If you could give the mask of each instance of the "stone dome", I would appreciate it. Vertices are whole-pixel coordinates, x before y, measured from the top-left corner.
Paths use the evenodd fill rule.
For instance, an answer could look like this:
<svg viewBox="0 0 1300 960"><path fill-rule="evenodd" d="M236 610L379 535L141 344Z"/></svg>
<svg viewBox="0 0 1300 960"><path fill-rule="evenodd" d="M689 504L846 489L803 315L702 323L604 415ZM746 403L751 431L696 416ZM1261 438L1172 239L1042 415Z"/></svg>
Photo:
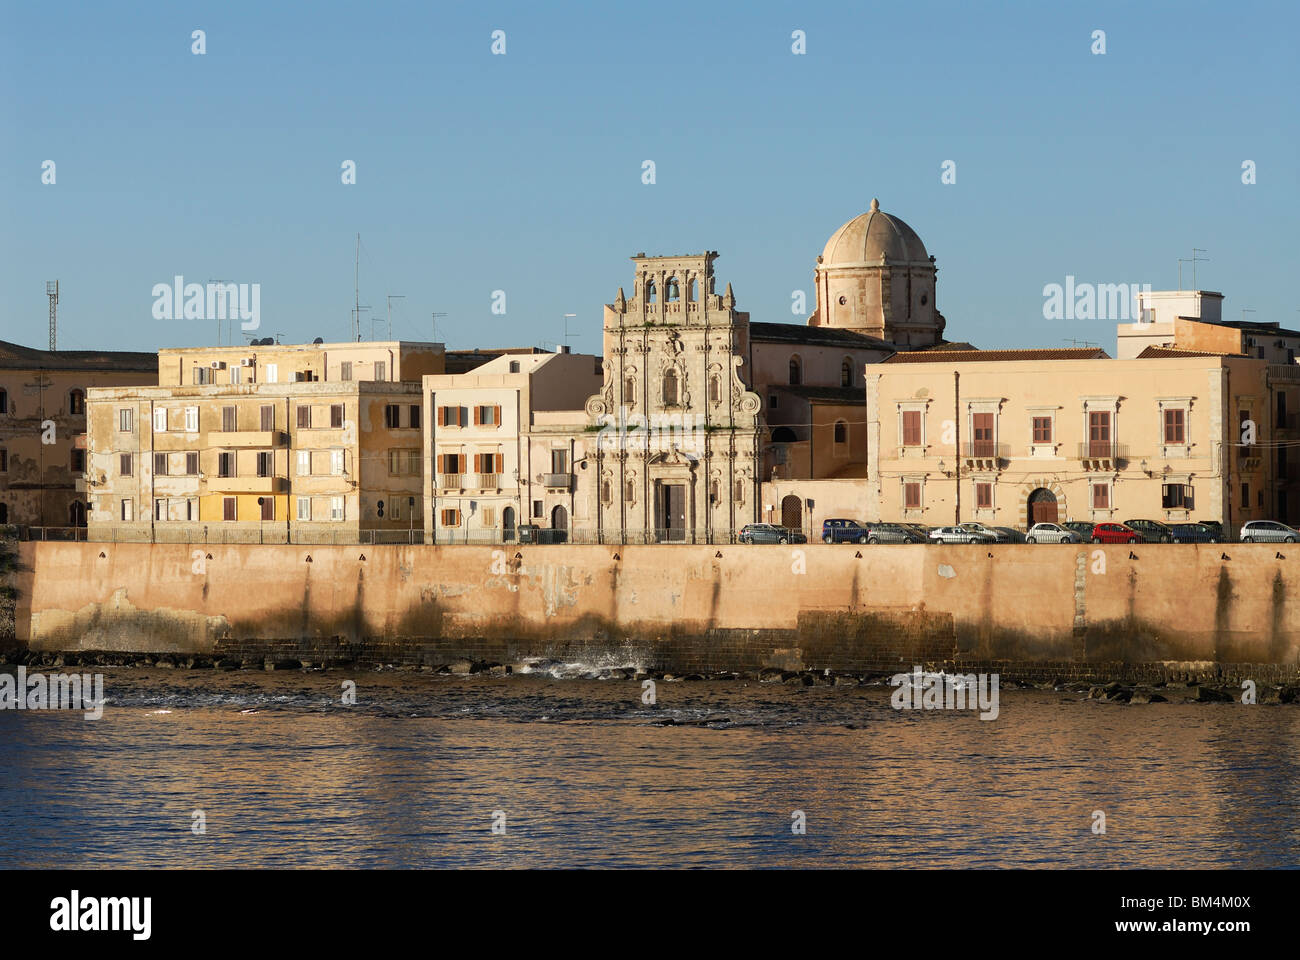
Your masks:
<svg viewBox="0 0 1300 960"><path fill-rule="evenodd" d="M916 232L902 220L881 211L877 199L872 199L869 211L844 224L829 238L819 262L821 268L880 264L882 256L892 263L929 262L927 251Z"/></svg>

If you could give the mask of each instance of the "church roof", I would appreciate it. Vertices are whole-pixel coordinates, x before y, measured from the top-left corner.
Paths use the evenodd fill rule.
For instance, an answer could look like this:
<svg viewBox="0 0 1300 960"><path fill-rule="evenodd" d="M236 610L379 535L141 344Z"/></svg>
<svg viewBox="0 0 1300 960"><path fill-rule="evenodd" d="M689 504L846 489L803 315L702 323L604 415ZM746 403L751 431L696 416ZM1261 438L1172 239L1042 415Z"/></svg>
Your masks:
<svg viewBox="0 0 1300 960"><path fill-rule="evenodd" d="M891 263L930 263L925 246L913 229L900 219L880 211L878 200L873 199L869 210L841 226L828 240L819 263L821 268L843 266L880 265L883 257Z"/></svg>
<svg viewBox="0 0 1300 960"><path fill-rule="evenodd" d="M793 323L750 322L749 328L751 342L764 342L835 346L864 349L894 350L896 346L886 341L843 328L827 327L816 327Z"/></svg>
<svg viewBox="0 0 1300 960"><path fill-rule="evenodd" d="M0 340L0 368L17 369L80 370L100 370L114 372L136 372L158 374L158 355L154 352L73 350L57 350L53 351L31 348L7 341Z"/></svg>
<svg viewBox="0 0 1300 960"><path fill-rule="evenodd" d="M806 385L774 385L769 388L772 392L782 392L794 395L815 403L852 404L865 404L866 398L865 387L845 387Z"/></svg>

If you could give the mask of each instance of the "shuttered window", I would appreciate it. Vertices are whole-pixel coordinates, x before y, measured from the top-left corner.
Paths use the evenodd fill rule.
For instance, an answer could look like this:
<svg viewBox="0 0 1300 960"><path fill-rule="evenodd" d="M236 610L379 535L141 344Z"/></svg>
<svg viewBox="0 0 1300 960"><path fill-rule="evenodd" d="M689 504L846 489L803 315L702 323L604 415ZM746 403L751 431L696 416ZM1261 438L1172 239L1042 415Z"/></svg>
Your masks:
<svg viewBox="0 0 1300 960"><path fill-rule="evenodd" d="M904 507L908 509L915 509L920 507L921 503L921 484L918 482L909 482L904 484Z"/></svg>
<svg viewBox="0 0 1300 960"><path fill-rule="evenodd" d="M903 446L921 446L921 411L908 410L902 412L903 434Z"/></svg>

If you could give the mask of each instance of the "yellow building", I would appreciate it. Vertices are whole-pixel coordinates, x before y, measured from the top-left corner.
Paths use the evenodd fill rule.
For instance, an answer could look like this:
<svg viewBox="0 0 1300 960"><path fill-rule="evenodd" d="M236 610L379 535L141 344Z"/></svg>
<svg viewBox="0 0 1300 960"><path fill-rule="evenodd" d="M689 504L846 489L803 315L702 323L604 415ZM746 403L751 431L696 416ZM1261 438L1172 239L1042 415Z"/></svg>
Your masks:
<svg viewBox="0 0 1300 960"><path fill-rule="evenodd" d="M1115 360L1098 350L1051 349L901 353L867 369L868 487L865 499L870 519L941 525L971 520L1022 529L1043 521L1218 520L1233 532L1247 520L1273 518L1276 504L1270 454L1272 439L1266 360L1165 348L1150 348L1142 358Z"/></svg>
<svg viewBox="0 0 1300 960"><path fill-rule="evenodd" d="M421 371L441 364L441 344L367 343L159 351L159 366L169 384L148 388L95 389L88 392L87 481L91 504L89 536L94 539L212 542L354 542L419 540L421 528ZM213 371L219 381L194 384L195 371Z"/></svg>
<svg viewBox="0 0 1300 960"><path fill-rule="evenodd" d="M85 528L87 512L83 484L85 453L86 391L91 386L145 385L157 383L157 356L149 352L38 350L0 340L0 523L52 529L31 536L76 536L70 528Z"/></svg>

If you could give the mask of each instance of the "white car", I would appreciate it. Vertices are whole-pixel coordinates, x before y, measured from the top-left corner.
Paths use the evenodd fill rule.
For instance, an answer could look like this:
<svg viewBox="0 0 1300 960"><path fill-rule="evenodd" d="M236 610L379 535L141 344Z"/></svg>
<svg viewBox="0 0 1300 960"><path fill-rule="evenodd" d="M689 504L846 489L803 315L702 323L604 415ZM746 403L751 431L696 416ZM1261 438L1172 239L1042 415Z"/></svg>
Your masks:
<svg viewBox="0 0 1300 960"><path fill-rule="evenodd" d="M943 543L974 543L991 544L996 542L996 536L990 531L978 530L963 526L944 526L930 530L929 539L934 542Z"/></svg>
<svg viewBox="0 0 1300 960"><path fill-rule="evenodd" d="M1300 541L1300 531L1285 524L1274 521L1249 521L1241 527L1239 538L1242 543L1261 542L1278 542L1295 543Z"/></svg>
<svg viewBox="0 0 1300 960"><path fill-rule="evenodd" d="M1082 537L1076 532L1055 523L1038 523L1033 525L1026 535L1026 543L1066 543L1077 544L1083 542Z"/></svg>

